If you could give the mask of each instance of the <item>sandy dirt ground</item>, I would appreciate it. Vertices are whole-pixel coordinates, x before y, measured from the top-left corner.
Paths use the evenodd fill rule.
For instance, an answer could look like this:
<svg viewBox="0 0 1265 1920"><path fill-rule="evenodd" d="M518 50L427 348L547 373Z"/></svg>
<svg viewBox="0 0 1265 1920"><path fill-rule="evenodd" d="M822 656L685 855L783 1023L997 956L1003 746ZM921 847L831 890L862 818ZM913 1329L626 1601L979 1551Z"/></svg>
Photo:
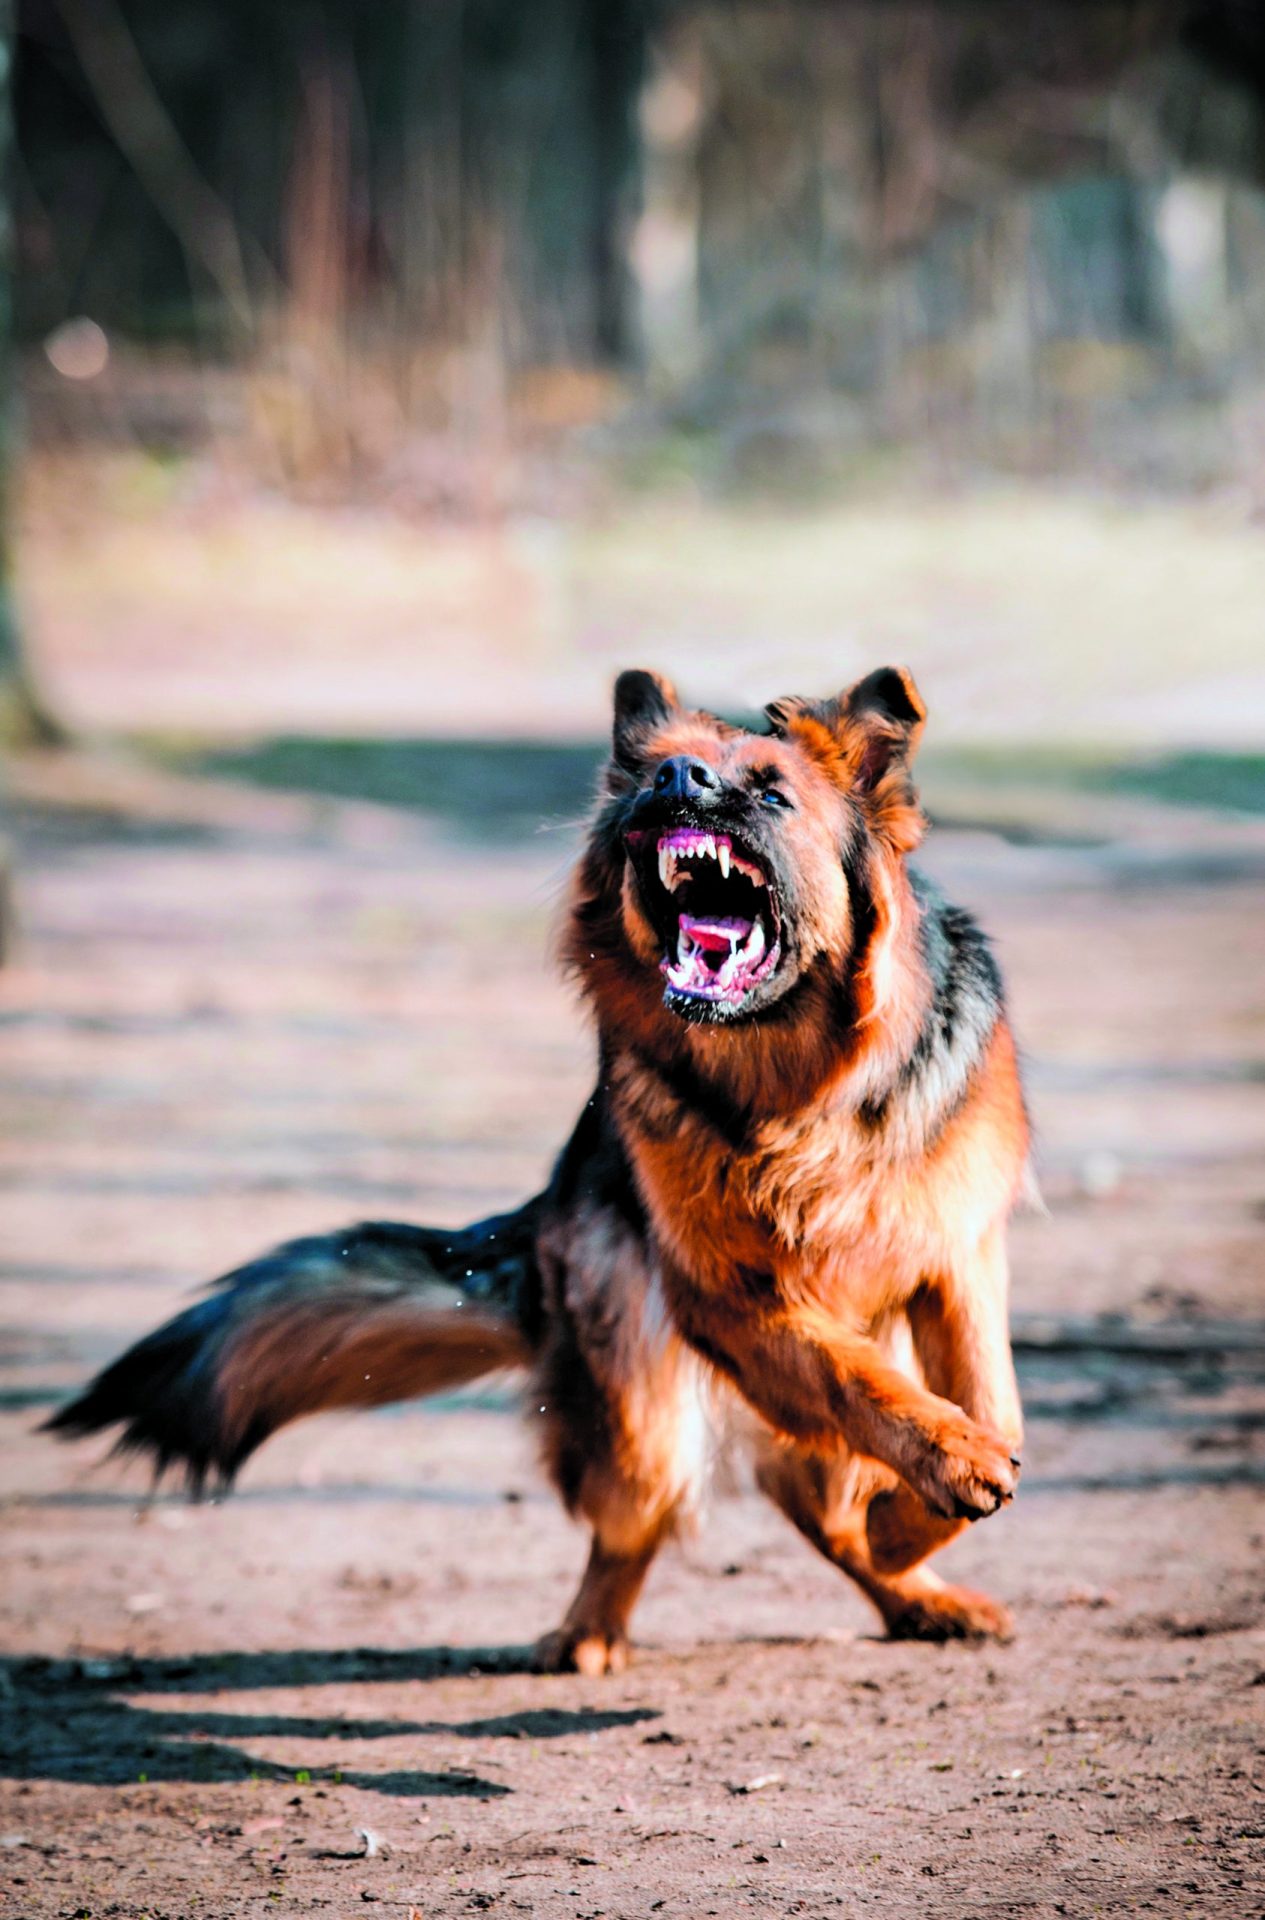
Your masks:
<svg viewBox="0 0 1265 1920"><path fill-rule="evenodd" d="M1264 832L1259 823L1123 805L1095 807L1096 830L1022 836L946 825L927 861L996 934L1027 1056L1049 1214L1015 1224L1016 1322L1030 1433L1020 1499L944 1555L946 1569L1007 1599L1019 1625L1010 1647L886 1645L863 1602L722 1461L707 1526L657 1565L637 1620L637 1663L611 1681L533 1675L527 1648L564 1610L585 1546L543 1485L509 1382L432 1407L308 1423L266 1447L224 1506L140 1501L141 1482L33 1431L43 1411L206 1277L280 1237L368 1216L460 1221L520 1196L539 1180L588 1088L590 1041L547 960L547 931L572 839L453 839L422 817L151 781L124 768L14 770L22 941L0 984L0 1430L1 1626L0 1916L314 1916L647 1915L1258 1916L1265 1912L1265 1182Z"/></svg>

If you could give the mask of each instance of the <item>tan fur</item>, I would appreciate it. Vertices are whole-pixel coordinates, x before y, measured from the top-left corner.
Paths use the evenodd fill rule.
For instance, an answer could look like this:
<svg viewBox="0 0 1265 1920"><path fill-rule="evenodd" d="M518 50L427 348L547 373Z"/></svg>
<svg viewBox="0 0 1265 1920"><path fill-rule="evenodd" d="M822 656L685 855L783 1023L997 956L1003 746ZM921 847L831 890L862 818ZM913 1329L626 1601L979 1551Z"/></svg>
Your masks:
<svg viewBox="0 0 1265 1920"><path fill-rule="evenodd" d="M523 1343L503 1318L484 1314L476 1307L448 1299L442 1309L423 1316L406 1304L390 1303L368 1313L357 1302L334 1312L322 1301L305 1311L290 1304L249 1323L229 1349L219 1379L226 1434L234 1441L244 1420L262 1420L270 1429L325 1409L385 1406L416 1395L454 1388L500 1367L522 1367L529 1357Z"/></svg>
<svg viewBox="0 0 1265 1920"><path fill-rule="evenodd" d="M839 701L824 709L786 702L774 711L780 738L751 737L700 714L674 715L634 739L645 766L688 753L737 783L753 762L772 766L796 791L795 856L810 910L801 934L809 954L852 962L856 1016L845 1032L825 990L805 990L792 1024L687 1025L663 1009L657 942L628 867L613 875L596 845L580 864L565 952L598 1016L612 1114L650 1217L659 1287L675 1330L760 1417L759 1480L799 1529L863 1588L894 1632L937 1637L1008 1632L1006 1611L982 1596L947 1588L917 1563L1014 1493L1021 1422L1008 1341L1003 1226L1024 1182L1029 1142L1012 1038L1001 1016L982 1054L959 1068L949 1048L928 1092L891 1102L877 1123L866 1106L894 1083L928 1015L930 989L916 939L919 912L903 861L923 830L906 763L922 724L922 705L906 675L908 737ZM638 1424L662 1335L642 1344L630 1312L630 1339L611 1347L610 1388L624 1421L617 1469L607 1462L582 1503L595 1525L594 1560L549 1659L616 1665L624 1659L627 1614L676 1500L657 1501L642 1488L676 1452L664 1433L676 1416L670 1393ZM837 853L843 805L863 805L871 850L872 922L864 949L854 952L854 909ZM741 1143L726 1138L681 1089L683 1068L747 1119ZM638 1524L610 1529L602 1503L624 1513L631 1485ZM912 1337L916 1366L890 1357ZM612 790L628 786L628 769L614 766ZM618 1574L607 1543L619 1537Z"/></svg>
<svg viewBox="0 0 1265 1920"><path fill-rule="evenodd" d="M592 1536L587 1570L563 1624L540 1645L542 1663L596 1673L624 1665L630 1614L660 1544L692 1524L702 1493L718 1403L747 1432L760 1484L807 1539L861 1587L893 1633L931 1638L1008 1633L1005 1609L927 1572L925 1557L1014 1495L1022 1421L1008 1341L1005 1224L1028 1182L1028 1132L1015 1051L993 966L978 930L906 866L925 829L909 767L926 715L909 674L884 668L832 700L777 702L765 735L682 709L671 686L643 672L620 676L611 763L573 886L562 952L597 1019L601 1079L547 1188L518 1210L452 1233L380 1222L286 1246L226 1278L212 1294L126 1353L52 1423L70 1434L124 1423L123 1445L186 1466L192 1485L225 1480L278 1425L324 1407L379 1405L519 1364L532 1370L528 1406L550 1477ZM727 930L762 917L748 975L674 975L665 942L680 928L656 858L677 858L661 832L703 834L709 821L747 862L731 894L745 909L728 919L710 876L679 875ZM752 871L769 889L753 905Z"/></svg>

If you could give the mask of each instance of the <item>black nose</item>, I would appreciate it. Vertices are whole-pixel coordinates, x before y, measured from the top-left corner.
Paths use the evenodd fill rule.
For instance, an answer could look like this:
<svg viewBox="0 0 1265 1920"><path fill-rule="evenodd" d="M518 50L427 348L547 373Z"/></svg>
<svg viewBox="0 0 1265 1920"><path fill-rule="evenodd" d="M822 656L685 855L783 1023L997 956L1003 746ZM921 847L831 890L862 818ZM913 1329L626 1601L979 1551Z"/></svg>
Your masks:
<svg viewBox="0 0 1265 1920"><path fill-rule="evenodd" d="M654 780L654 791L664 797L676 799L700 799L720 788L720 778L716 771L705 762L688 755L677 755L665 759L658 768Z"/></svg>

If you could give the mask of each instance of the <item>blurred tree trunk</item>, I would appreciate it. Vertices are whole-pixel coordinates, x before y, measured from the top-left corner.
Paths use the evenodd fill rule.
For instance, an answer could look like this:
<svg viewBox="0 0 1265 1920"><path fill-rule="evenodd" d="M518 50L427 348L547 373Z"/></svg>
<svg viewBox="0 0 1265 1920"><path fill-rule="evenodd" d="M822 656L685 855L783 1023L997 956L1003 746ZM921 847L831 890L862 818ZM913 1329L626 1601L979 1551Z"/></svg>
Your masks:
<svg viewBox="0 0 1265 1920"><path fill-rule="evenodd" d="M0 0L0 750L20 746L56 744L63 736L38 696L23 647L13 602L10 533L10 510L13 437L11 313L12 235L11 188L12 150L12 77L14 46L13 0ZM0 812L0 966L11 956L14 940L14 899L11 858Z"/></svg>
<svg viewBox="0 0 1265 1920"><path fill-rule="evenodd" d="M8 527L8 482L11 453L11 428L6 418L0 428L0 517L6 523L0 526L0 748L51 746L64 742L65 733L46 707L35 686L26 657L14 607Z"/></svg>
<svg viewBox="0 0 1265 1920"><path fill-rule="evenodd" d="M0 0L0 747L56 743L64 736L38 695L22 643L13 600L11 554L10 508L14 434L11 320L12 292L12 223L10 187L12 164L12 76L14 49L13 0ZM0 923L3 919L4 857L0 847ZM0 958L4 947L3 925L0 924Z"/></svg>

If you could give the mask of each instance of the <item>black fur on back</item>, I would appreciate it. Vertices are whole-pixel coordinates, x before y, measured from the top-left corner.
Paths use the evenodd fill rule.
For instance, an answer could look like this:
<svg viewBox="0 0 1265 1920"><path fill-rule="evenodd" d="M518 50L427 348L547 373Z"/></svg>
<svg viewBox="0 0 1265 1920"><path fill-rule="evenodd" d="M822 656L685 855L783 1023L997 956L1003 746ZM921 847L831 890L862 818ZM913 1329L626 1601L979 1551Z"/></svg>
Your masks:
<svg viewBox="0 0 1265 1920"><path fill-rule="evenodd" d="M950 902L934 882L912 864L907 869L920 914L919 935L922 957L932 990L929 1008L916 1044L893 1085L861 1108L861 1117L872 1126L882 1126L896 1102L923 1103L932 1131L944 1125L959 1107L1005 1008L1003 982L987 938L971 914Z"/></svg>

